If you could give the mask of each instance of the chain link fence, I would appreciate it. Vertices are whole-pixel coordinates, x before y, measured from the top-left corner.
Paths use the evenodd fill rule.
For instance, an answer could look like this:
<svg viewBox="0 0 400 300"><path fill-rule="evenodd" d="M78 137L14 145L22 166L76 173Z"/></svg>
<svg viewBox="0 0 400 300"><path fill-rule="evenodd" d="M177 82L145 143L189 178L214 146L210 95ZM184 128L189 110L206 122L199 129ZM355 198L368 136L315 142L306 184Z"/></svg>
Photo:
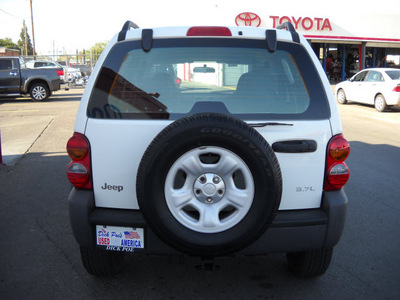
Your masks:
<svg viewBox="0 0 400 300"><path fill-rule="evenodd" d="M59 63L64 66L84 65L92 69L95 65L100 56L101 53L90 53L82 54L72 54L50 55L40 55L32 56L34 55L26 56L21 56L25 62L33 60L37 60L54 61Z"/></svg>

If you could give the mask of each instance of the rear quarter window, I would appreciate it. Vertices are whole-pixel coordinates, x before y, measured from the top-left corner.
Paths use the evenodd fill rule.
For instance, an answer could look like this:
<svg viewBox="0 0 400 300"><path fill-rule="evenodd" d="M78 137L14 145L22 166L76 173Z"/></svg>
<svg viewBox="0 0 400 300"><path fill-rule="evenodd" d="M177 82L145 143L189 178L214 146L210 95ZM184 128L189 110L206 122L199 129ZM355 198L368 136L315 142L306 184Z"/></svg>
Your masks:
<svg viewBox="0 0 400 300"><path fill-rule="evenodd" d="M148 52L144 52L139 41L126 41L116 44L108 55L100 71L90 98L87 114L92 118L119 119L169 119L174 120L190 114L204 112L218 112L232 115L242 119L251 120L271 118L276 119L324 119L331 116L325 91L318 73L307 52L299 43L278 42L276 51L272 54L266 50L265 41L256 40L228 39L186 38L184 39L154 39L152 49Z"/></svg>
<svg viewBox="0 0 400 300"><path fill-rule="evenodd" d="M391 71L386 71L386 74L393 80L399 80L400 78L400 70L389 70Z"/></svg>

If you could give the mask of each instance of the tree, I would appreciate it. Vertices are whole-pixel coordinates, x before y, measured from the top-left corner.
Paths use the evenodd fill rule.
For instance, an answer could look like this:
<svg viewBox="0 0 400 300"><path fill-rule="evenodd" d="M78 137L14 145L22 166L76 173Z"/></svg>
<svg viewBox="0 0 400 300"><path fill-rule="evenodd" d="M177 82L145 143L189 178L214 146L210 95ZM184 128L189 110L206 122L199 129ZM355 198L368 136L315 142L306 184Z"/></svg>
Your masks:
<svg viewBox="0 0 400 300"><path fill-rule="evenodd" d="M97 43L88 50L87 49L86 54L87 56L90 52L92 56L92 61L94 65L97 61L99 57L107 45L108 43L108 41L104 41L106 42L99 42Z"/></svg>
<svg viewBox="0 0 400 300"><path fill-rule="evenodd" d="M7 37L7 38L4 39L0 39L0 46L3 47L11 49L14 49L21 50L19 46L12 41L12 39Z"/></svg>
<svg viewBox="0 0 400 300"><path fill-rule="evenodd" d="M104 50L108 43L107 41L105 42L99 42L95 44L95 45L91 47L92 53L101 54L103 50Z"/></svg>
<svg viewBox="0 0 400 300"><path fill-rule="evenodd" d="M26 25L24 19L23 24L23 26L21 30L20 36L20 40L18 42L19 49L23 50L22 51L22 54L27 56L28 55L34 55L33 50L33 48L29 34L28 34Z"/></svg>

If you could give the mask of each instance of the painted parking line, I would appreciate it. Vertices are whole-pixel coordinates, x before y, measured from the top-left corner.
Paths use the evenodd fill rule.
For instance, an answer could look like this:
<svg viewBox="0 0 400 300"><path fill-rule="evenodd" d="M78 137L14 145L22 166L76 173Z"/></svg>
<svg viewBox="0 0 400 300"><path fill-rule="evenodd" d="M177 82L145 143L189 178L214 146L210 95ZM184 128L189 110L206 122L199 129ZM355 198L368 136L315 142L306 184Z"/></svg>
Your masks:
<svg viewBox="0 0 400 300"><path fill-rule="evenodd" d="M377 120L386 122L396 124L400 123L400 117L399 117L392 119L384 118L376 116L367 116L373 119L376 119Z"/></svg>
<svg viewBox="0 0 400 300"><path fill-rule="evenodd" d="M0 113L6 112L7 113L13 113L17 112L15 113L24 112L37 112L41 110L0 110Z"/></svg>

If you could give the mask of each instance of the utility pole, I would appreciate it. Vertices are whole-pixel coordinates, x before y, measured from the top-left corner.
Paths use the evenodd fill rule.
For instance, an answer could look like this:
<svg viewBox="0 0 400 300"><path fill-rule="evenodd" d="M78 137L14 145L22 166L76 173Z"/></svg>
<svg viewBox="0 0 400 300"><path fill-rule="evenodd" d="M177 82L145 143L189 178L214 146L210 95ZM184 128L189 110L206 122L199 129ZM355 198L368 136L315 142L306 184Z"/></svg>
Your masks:
<svg viewBox="0 0 400 300"><path fill-rule="evenodd" d="M23 23L24 25L25 36L24 40L25 44L24 42L25 52L25 56L26 56L28 55L27 50L27 25L26 27L25 18Z"/></svg>
<svg viewBox="0 0 400 300"><path fill-rule="evenodd" d="M35 43L34 29L33 14L32 4L32 0L30 0L30 4L31 16L32 32L33 46L33 50L34 60L36 60Z"/></svg>

